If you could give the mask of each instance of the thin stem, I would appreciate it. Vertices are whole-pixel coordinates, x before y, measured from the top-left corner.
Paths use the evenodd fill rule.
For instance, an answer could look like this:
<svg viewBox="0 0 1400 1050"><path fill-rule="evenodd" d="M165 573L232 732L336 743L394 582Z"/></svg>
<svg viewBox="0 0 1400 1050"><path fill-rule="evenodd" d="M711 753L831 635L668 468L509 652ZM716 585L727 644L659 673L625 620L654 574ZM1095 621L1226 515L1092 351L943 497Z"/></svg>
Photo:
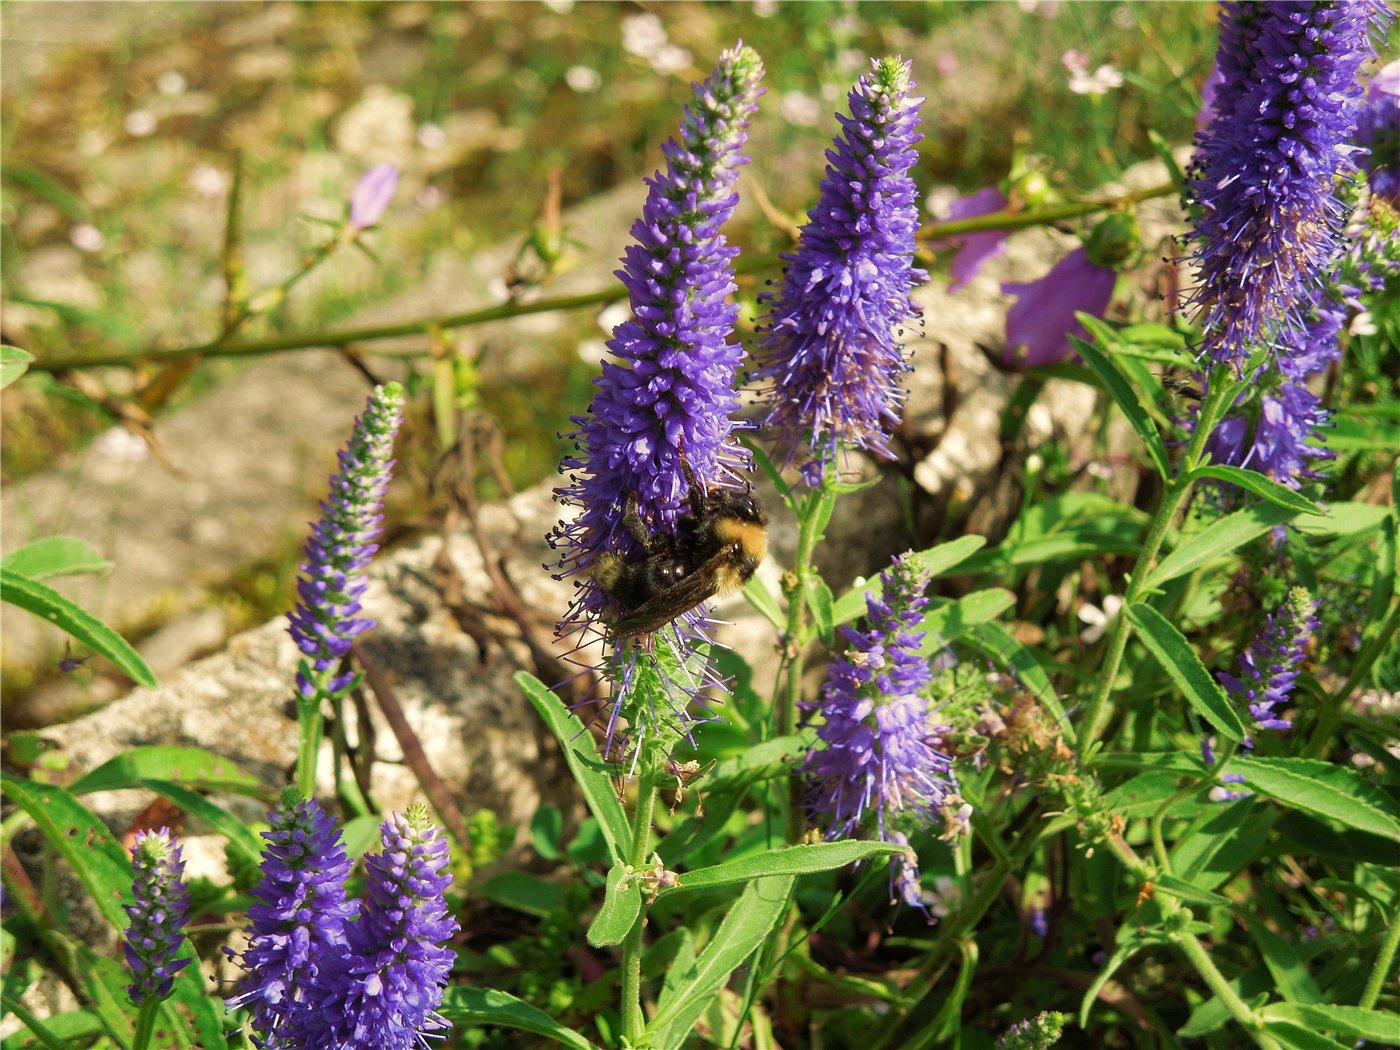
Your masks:
<svg viewBox="0 0 1400 1050"><path fill-rule="evenodd" d="M1203 406L1188 448L1175 476L1165 490L1133 569L1130 582L1124 597L1123 612L1114 620L1104 658L1096 679L1094 692L1087 706L1079 739L1081 755L1087 751L1104 729L1110 715L1107 705L1127 645L1129 626L1125 610L1143 596L1150 571L1175 515L1188 496L1192 485L1189 475L1203 458L1206 440L1226 405L1232 402L1236 386L1227 381L1224 369L1217 369L1211 376L1210 391Z"/></svg>
<svg viewBox="0 0 1400 1050"><path fill-rule="evenodd" d="M624 1036L633 1044L639 1044L645 1024L641 1001L641 977L642 935L647 910L644 904L623 943L622 984L622 998L621 1003ZM632 823L632 847L629 857L631 869L638 870L645 864L650 840L656 793L656 782L653 772L649 769L644 771L639 781L638 796Z"/></svg>
<svg viewBox="0 0 1400 1050"><path fill-rule="evenodd" d="M1218 776L1234 753L1237 746L1234 741L1228 741L1222 747L1203 780L1194 781L1182 787L1162 803L1152 817L1150 824L1151 838L1155 855L1163 873L1170 875L1172 871L1169 856L1165 847L1162 830L1162 826L1167 814L1175 805L1196 793L1207 783L1215 783Z"/></svg>
<svg viewBox="0 0 1400 1050"><path fill-rule="evenodd" d="M132 1045L132 1050L148 1050L155 1026L157 1013L161 1001L153 996L146 996L141 1002Z"/></svg>
<svg viewBox="0 0 1400 1050"><path fill-rule="evenodd" d="M1400 915L1391 916L1391 922L1385 938L1368 978L1366 985L1358 1005L1365 1010L1374 1008L1386 979L1400 943Z"/></svg>
<svg viewBox="0 0 1400 1050"><path fill-rule="evenodd" d="M1195 936L1185 931L1177 931L1172 938L1234 1019L1244 1028L1261 1050L1281 1050L1281 1046L1262 1026L1257 1016L1238 995L1215 965L1209 954L1201 945Z"/></svg>
<svg viewBox="0 0 1400 1050"><path fill-rule="evenodd" d="M32 371L56 372L73 369L112 366L132 366L140 362L166 362L192 357L222 357L251 356L320 347L342 347L365 341L425 334L434 328L453 329L541 313L600 306L625 297L626 291L620 283L608 288L570 296L547 297L530 302L512 301L464 312L428 317L400 323L331 331L322 331L233 342L222 335L214 340L162 351L59 355L30 363ZM928 224L919 233L928 241L977 232L1022 229L1127 206L1172 193L1178 188L1173 182L1118 196L1066 203L1032 211L1003 211L968 219ZM782 261L774 254L742 260L735 270L741 274L775 269ZM429 347L399 353L404 357L429 355L434 351Z"/></svg>

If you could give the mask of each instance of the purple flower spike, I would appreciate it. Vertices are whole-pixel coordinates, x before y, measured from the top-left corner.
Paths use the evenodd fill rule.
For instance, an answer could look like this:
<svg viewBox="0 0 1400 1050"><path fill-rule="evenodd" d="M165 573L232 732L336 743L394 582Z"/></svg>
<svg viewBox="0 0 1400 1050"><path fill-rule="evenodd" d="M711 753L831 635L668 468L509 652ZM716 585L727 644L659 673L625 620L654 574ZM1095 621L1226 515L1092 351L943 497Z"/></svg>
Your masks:
<svg viewBox="0 0 1400 1050"><path fill-rule="evenodd" d="M1051 364L1065 359L1071 352L1069 335L1087 339L1087 333L1074 316L1077 311L1102 317L1107 310L1117 278L1117 272L1091 262L1086 248L1081 247L1061 259L1044 277L1026 284L1005 283L1001 287L1002 293L1019 297L1008 312L1005 362L1019 368Z"/></svg>
<svg viewBox="0 0 1400 1050"><path fill-rule="evenodd" d="M917 189L909 171L917 160L920 97L915 96L908 63L895 57L875 61L848 94L851 116L837 116L843 130L827 153L828 163L817 205L809 212L796 254L789 255L781 291L765 299L769 311L756 379L772 383L763 396L769 409L764 425L771 428L789 463L803 445L824 466L843 448L861 448L890 459L889 438L899 419L904 395L899 378L909 367L897 338L901 327L918 314L909 293L928 276L913 264L918 218Z"/></svg>
<svg viewBox="0 0 1400 1050"><path fill-rule="evenodd" d="M355 911L345 892L350 867L336 822L313 800L307 801L293 788L287 788L269 816L271 830L262 834L269 844L263 849L262 877L253 895L257 902L249 908L250 940L239 961L248 973L237 995L227 1000L230 1007L248 1006L253 1015L253 1028L262 1038L260 1045L275 1050L299 1045L287 1038L314 997L327 958L347 950L345 924Z"/></svg>
<svg viewBox="0 0 1400 1050"><path fill-rule="evenodd" d="M1291 722L1277 716L1276 709L1287 702L1293 690L1308 643L1320 624L1316 614L1317 603L1304 588L1294 588L1284 606L1267 618L1264 628L1239 659L1239 677L1218 671L1217 677L1231 695L1248 705L1248 711L1258 729L1291 729ZM1252 747L1252 739L1245 739L1246 746Z"/></svg>
<svg viewBox="0 0 1400 1050"><path fill-rule="evenodd" d="M460 927L448 911L443 895L451 882L448 846L441 828L433 824L424 805L416 804L405 815L393 814L381 826L382 850L365 858L368 875L367 895L356 919L345 926L349 949L327 955L315 1008L302 1013L300 1050L413 1050L427 1046L427 1039L442 1038L450 1024L437 1012L456 955L446 944Z"/></svg>
<svg viewBox="0 0 1400 1050"><path fill-rule="evenodd" d="M1314 0L1298 3L1224 3L1217 63L1221 73L1213 120L1199 139L1190 192L1201 212L1192 236L1200 281L1192 297L1203 333L1202 351L1213 362L1240 366L1254 349L1303 330L1308 307L1325 271L1340 248L1346 209L1334 190L1337 178L1354 170L1347 145L1356 129L1361 91L1356 76L1375 51L1372 36L1384 17L1383 6L1371 0Z"/></svg>
<svg viewBox="0 0 1400 1050"><path fill-rule="evenodd" d="M392 446L402 420L403 388L395 382L375 389L362 416L357 419L348 446L339 453L340 472L330 478L330 495L321 505L322 517L313 527L304 549L303 575L298 582L299 602L289 617L289 632L305 657L296 677L301 695L311 698L320 690L331 696L348 685L353 676L347 675L325 680L357 636L372 626L374 621L358 616L361 598L367 585L363 572L378 547L373 541L381 528L380 506L393 469Z"/></svg>
<svg viewBox="0 0 1400 1050"><path fill-rule="evenodd" d="M156 831L141 830L137 833L132 849L134 904L123 906L132 922L125 932L124 953L134 979L128 990L131 1001L138 1006L147 999L162 1000L170 995L175 976L189 964L190 959L175 959L184 941L183 929L188 919L189 902L180 845L167 827Z"/></svg>
<svg viewBox="0 0 1400 1050"><path fill-rule="evenodd" d="M867 597L868 629L842 628L850 648L831 665L821 701L808 706L824 718L816 733L824 746L809 752L805 761L809 808L828 840L855 837L861 830L872 830L882 840L907 844L896 824L927 825L956 793L950 758L933 747L925 691L933 679L928 659L919 652L925 633L916 630L928 600L922 595L928 579L908 555L897 558L881 576L882 592ZM918 871L910 853L891 860L891 893L919 907ZM869 812L874 811L874 829L866 827Z"/></svg>
<svg viewBox="0 0 1400 1050"><path fill-rule="evenodd" d="M1368 175L1371 192L1396 206L1400 206L1400 59L1388 64L1377 73L1368 86L1356 134L1356 142L1370 151L1361 162Z"/></svg>
<svg viewBox="0 0 1400 1050"><path fill-rule="evenodd" d="M950 265L950 274L953 279L948 286L949 293L958 291L972 280L984 264L1004 253L1008 230L995 230L957 236L929 245L931 251L955 246L959 248ZM952 202L946 221L955 221L972 218L1001 211L1008 207L1008 200L997 187L988 187Z"/></svg>
<svg viewBox="0 0 1400 1050"><path fill-rule="evenodd" d="M350 225L356 229L365 229L378 225L395 195L400 176L399 169L393 164L385 163L374 166L363 175L352 193L350 201Z"/></svg>
<svg viewBox="0 0 1400 1050"><path fill-rule="evenodd" d="M603 555L632 555L641 545L623 524L631 499L650 534L673 533L689 509L687 469L704 490L737 486L749 458L733 437L738 399L733 382L744 351L730 340L739 309L728 300L736 288L733 266L737 253L721 231L739 200L735 187L764 69L757 53L741 44L723 53L707 81L695 85L677 136L662 147L667 167L647 179L648 195L617 274L627 289L632 317L616 326L587 417L576 417L575 450L560 463L568 483L555 490L557 500L579 511L556 526L548 541L560 553L557 578L576 576L574 597L556 632L561 636L577 635L580 650L596 640L598 622L616 605L589 572ZM676 676L660 675L667 697L645 712L653 725L686 726L693 720L686 709L708 675L695 640L704 635L704 607L683 615L668 636L683 668ZM632 695L639 670L656 667L648 639L625 642L604 656L614 701L608 725L609 750L624 702Z"/></svg>

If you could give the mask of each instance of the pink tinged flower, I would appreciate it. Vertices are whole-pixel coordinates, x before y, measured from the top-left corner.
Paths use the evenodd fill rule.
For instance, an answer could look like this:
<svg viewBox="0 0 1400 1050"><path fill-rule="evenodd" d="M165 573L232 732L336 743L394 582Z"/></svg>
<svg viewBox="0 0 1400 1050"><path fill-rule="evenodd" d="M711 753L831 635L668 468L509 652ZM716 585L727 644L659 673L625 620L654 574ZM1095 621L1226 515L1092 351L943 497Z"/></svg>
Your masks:
<svg viewBox="0 0 1400 1050"><path fill-rule="evenodd" d="M1049 364L1063 360L1070 354L1069 335L1085 338L1087 334L1074 316L1077 311L1100 317L1107 311L1117 277L1115 271L1093 264L1084 248L1080 247L1063 258L1042 279L1024 284L1003 283L1001 287L1003 294L1018 296L1018 300L1009 310L1007 318L1007 337L1004 358L1007 364L1020 368Z"/></svg>
<svg viewBox="0 0 1400 1050"><path fill-rule="evenodd" d="M396 191L400 175L398 168L394 164L384 163L375 166L364 174L353 191L350 202L350 221L352 228L363 229L373 227L381 220Z"/></svg>
<svg viewBox="0 0 1400 1050"><path fill-rule="evenodd" d="M956 236L930 245L934 250L957 245L958 250L950 265L950 274L953 279L948 288L949 292L957 291L971 281L986 262L1003 254L1008 233L1004 229ZM949 209L946 221L958 221L1002 211L1008 206L1008 199L995 187L987 187L953 202Z"/></svg>
<svg viewBox="0 0 1400 1050"><path fill-rule="evenodd" d="M1218 63L1213 63L1203 83L1201 91L1201 103L1196 120L1196 133L1203 133L1214 118L1216 111L1216 97L1224 78Z"/></svg>

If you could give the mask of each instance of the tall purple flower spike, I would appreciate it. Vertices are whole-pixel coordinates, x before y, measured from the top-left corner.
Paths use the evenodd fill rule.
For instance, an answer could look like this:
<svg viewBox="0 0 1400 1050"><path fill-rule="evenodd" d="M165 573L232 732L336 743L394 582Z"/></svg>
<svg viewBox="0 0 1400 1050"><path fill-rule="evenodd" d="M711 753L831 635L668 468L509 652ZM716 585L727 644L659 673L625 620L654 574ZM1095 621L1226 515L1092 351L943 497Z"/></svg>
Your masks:
<svg viewBox="0 0 1400 1050"><path fill-rule="evenodd" d="M347 951L345 925L356 909L347 897L346 884L351 869L337 824L315 800L305 800L295 788L287 788L269 816L271 830L263 833L262 877L253 893L256 902L249 909L249 942L239 961L248 974L228 1006L249 1008L254 1029L261 1038L259 1044L272 1050L291 1050L299 1044L287 1036L300 1024L299 1014L315 1000L318 984L330 956Z"/></svg>
<svg viewBox="0 0 1400 1050"><path fill-rule="evenodd" d="M925 632L916 630L928 601L923 592L928 579L908 555L897 558L881 577L882 591L867 598L867 628L842 628L850 648L831 665L821 700L808 706L810 713L822 715L816 734L822 746L810 750L803 764L812 819L828 840L854 837L869 830L883 840L908 845L899 828L929 824L957 790L949 757L934 748L925 693L933 678L928 658L919 651ZM909 853L891 860L891 893L920 908L918 870Z"/></svg>
<svg viewBox="0 0 1400 1050"><path fill-rule="evenodd" d="M416 803L405 815L391 814L381 827L382 851L366 856L367 890L356 920L345 925L348 948L325 954L314 1008L302 1012L294 1045L303 1050L416 1050L445 1035L450 1024L437 1012L456 955L446 944L460 927L448 911L444 895L451 882L449 849L442 830L430 820L426 807Z"/></svg>
<svg viewBox="0 0 1400 1050"><path fill-rule="evenodd" d="M729 341L739 310L728 298L736 288L732 266L738 250L729 246L721 229L739 200L735 188L763 71L758 54L741 44L723 53L708 80L696 85L677 137L662 147L668 166L647 180L648 196L617 274L627 288L632 318L616 326L587 417L575 417L577 451L560 464L569 482L555 491L558 500L580 512L557 526L549 540L560 551L559 576L584 574L602 552L634 553L637 545L622 526L626 497L635 494L641 515L653 531L672 531L684 512L688 489L681 456L704 486L735 486L747 459L732 437L738 400L733 384L743 348ZM560 630L566 634L595 620L609 602L595 582L584 575Z"/></svg>
<svg viewBox="0 0 1400 1050"><path fill-rule="evenodd" d="M763 395L768 412L763 426L771 429L787 463L805 446L815 464L803 477L812 482L843 448L860 448L890 459L888 443L900 417L904 395L900 377L909 368L897 336L918 313L909 295L928 275L913 264L918 218L917 188L909 173L916 162L920 104L907 62L893 57L875 61L848 94L850 116L837 116L843 129L826 155L829 161L817 205L809 212L796 253L788 256L781 291L764 299L769 311L755 379L770 384Z"/></svg>
<svg viewBox="0 0 1400 1050"><path fill-rule="evenodd" d="M175 958L184 941L189 911L188 889L183 879L184 867L179 842L167 827L156 831L142 830L137 833L132 849L134 904L123 906L131 921L125 935L123 950L134 980L128 989L132 1003L139 1006L145 999L163 1000L170 995L174 979L191 961Z"/></svg>
<svg viewBox="0 0 1400 1050"><path fill-rule="evenodd" d="M1272 0L1258 3L1223 2L1217 66L1221 75L1214 101L1215 116L1199 139L1190 192L1201 212L1191 236L1199 275L1192 299L1203 334L1201 350L1210 361L1239 367L1256 348L1267 345L1277 350L1290 333L1300 333L1324 273L1341 248L1345 209L1334 188L1337 177L1355 170L1347 146L1356 128L1361 92L1357 73L1375 52L1373 37L1384 15L1376 0L1312 0L1300 3Z"/></svg>
<svg viewBox="0 0 1400 1050"><path fill-rule="evenodd" d="M1240 657L1238 676L1217 671L1217 677L1231 695L1246 706L1256 728L1279 730L1291 728L1291 722L1279 717L1277 710L1289 700L1310 640L1320 626L1316 613L1317 603L1304 588L1294 588L1283 606L1268 617L1264 628ZM1246 739L1246 746L1252 746L1252 740Z"/></svg>
<svg viewBox="0 0 1400 1050"><path fill-rule="evenodd" d="M374 541L381 529L380 506L393 469L392 446L401 422L404 397L403 388L395 382L374 389L362 416L357 419L348 446L339 453L340 471L331 477L329 496L321 505L322 515L307 540L298 588L299 602L289 617L289 632L305 658L297 675L298 692L309 699L322 687L329 695L341 690L353 677L348 674L324 681L358 635L373 626L374 620L357 616L367 584L363 571L378 548Z"/></svg>

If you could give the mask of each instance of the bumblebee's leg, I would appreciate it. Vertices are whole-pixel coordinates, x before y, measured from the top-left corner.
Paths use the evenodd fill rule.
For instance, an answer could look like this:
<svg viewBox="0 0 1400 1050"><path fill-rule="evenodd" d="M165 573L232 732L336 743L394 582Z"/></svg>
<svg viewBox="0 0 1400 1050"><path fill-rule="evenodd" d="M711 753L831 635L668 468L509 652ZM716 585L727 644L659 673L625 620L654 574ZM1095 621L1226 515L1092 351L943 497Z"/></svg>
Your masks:
<svg viewBox="0 0 1400 1050"><path fill-rule="evenodd" d="M635 492L629 492L626 497L624 506L623 525L636 542L648 553L653 552L654 542L640 513L639 503Z"/></svg>
<svg viewBox="0 0 1400 1050"><path fill-rule="evenodd" d="M697 521L702 518L704 511L704 494L686 458L682 447L678 454L682 471L688 485L688 495L691 517Z"/></svg>

